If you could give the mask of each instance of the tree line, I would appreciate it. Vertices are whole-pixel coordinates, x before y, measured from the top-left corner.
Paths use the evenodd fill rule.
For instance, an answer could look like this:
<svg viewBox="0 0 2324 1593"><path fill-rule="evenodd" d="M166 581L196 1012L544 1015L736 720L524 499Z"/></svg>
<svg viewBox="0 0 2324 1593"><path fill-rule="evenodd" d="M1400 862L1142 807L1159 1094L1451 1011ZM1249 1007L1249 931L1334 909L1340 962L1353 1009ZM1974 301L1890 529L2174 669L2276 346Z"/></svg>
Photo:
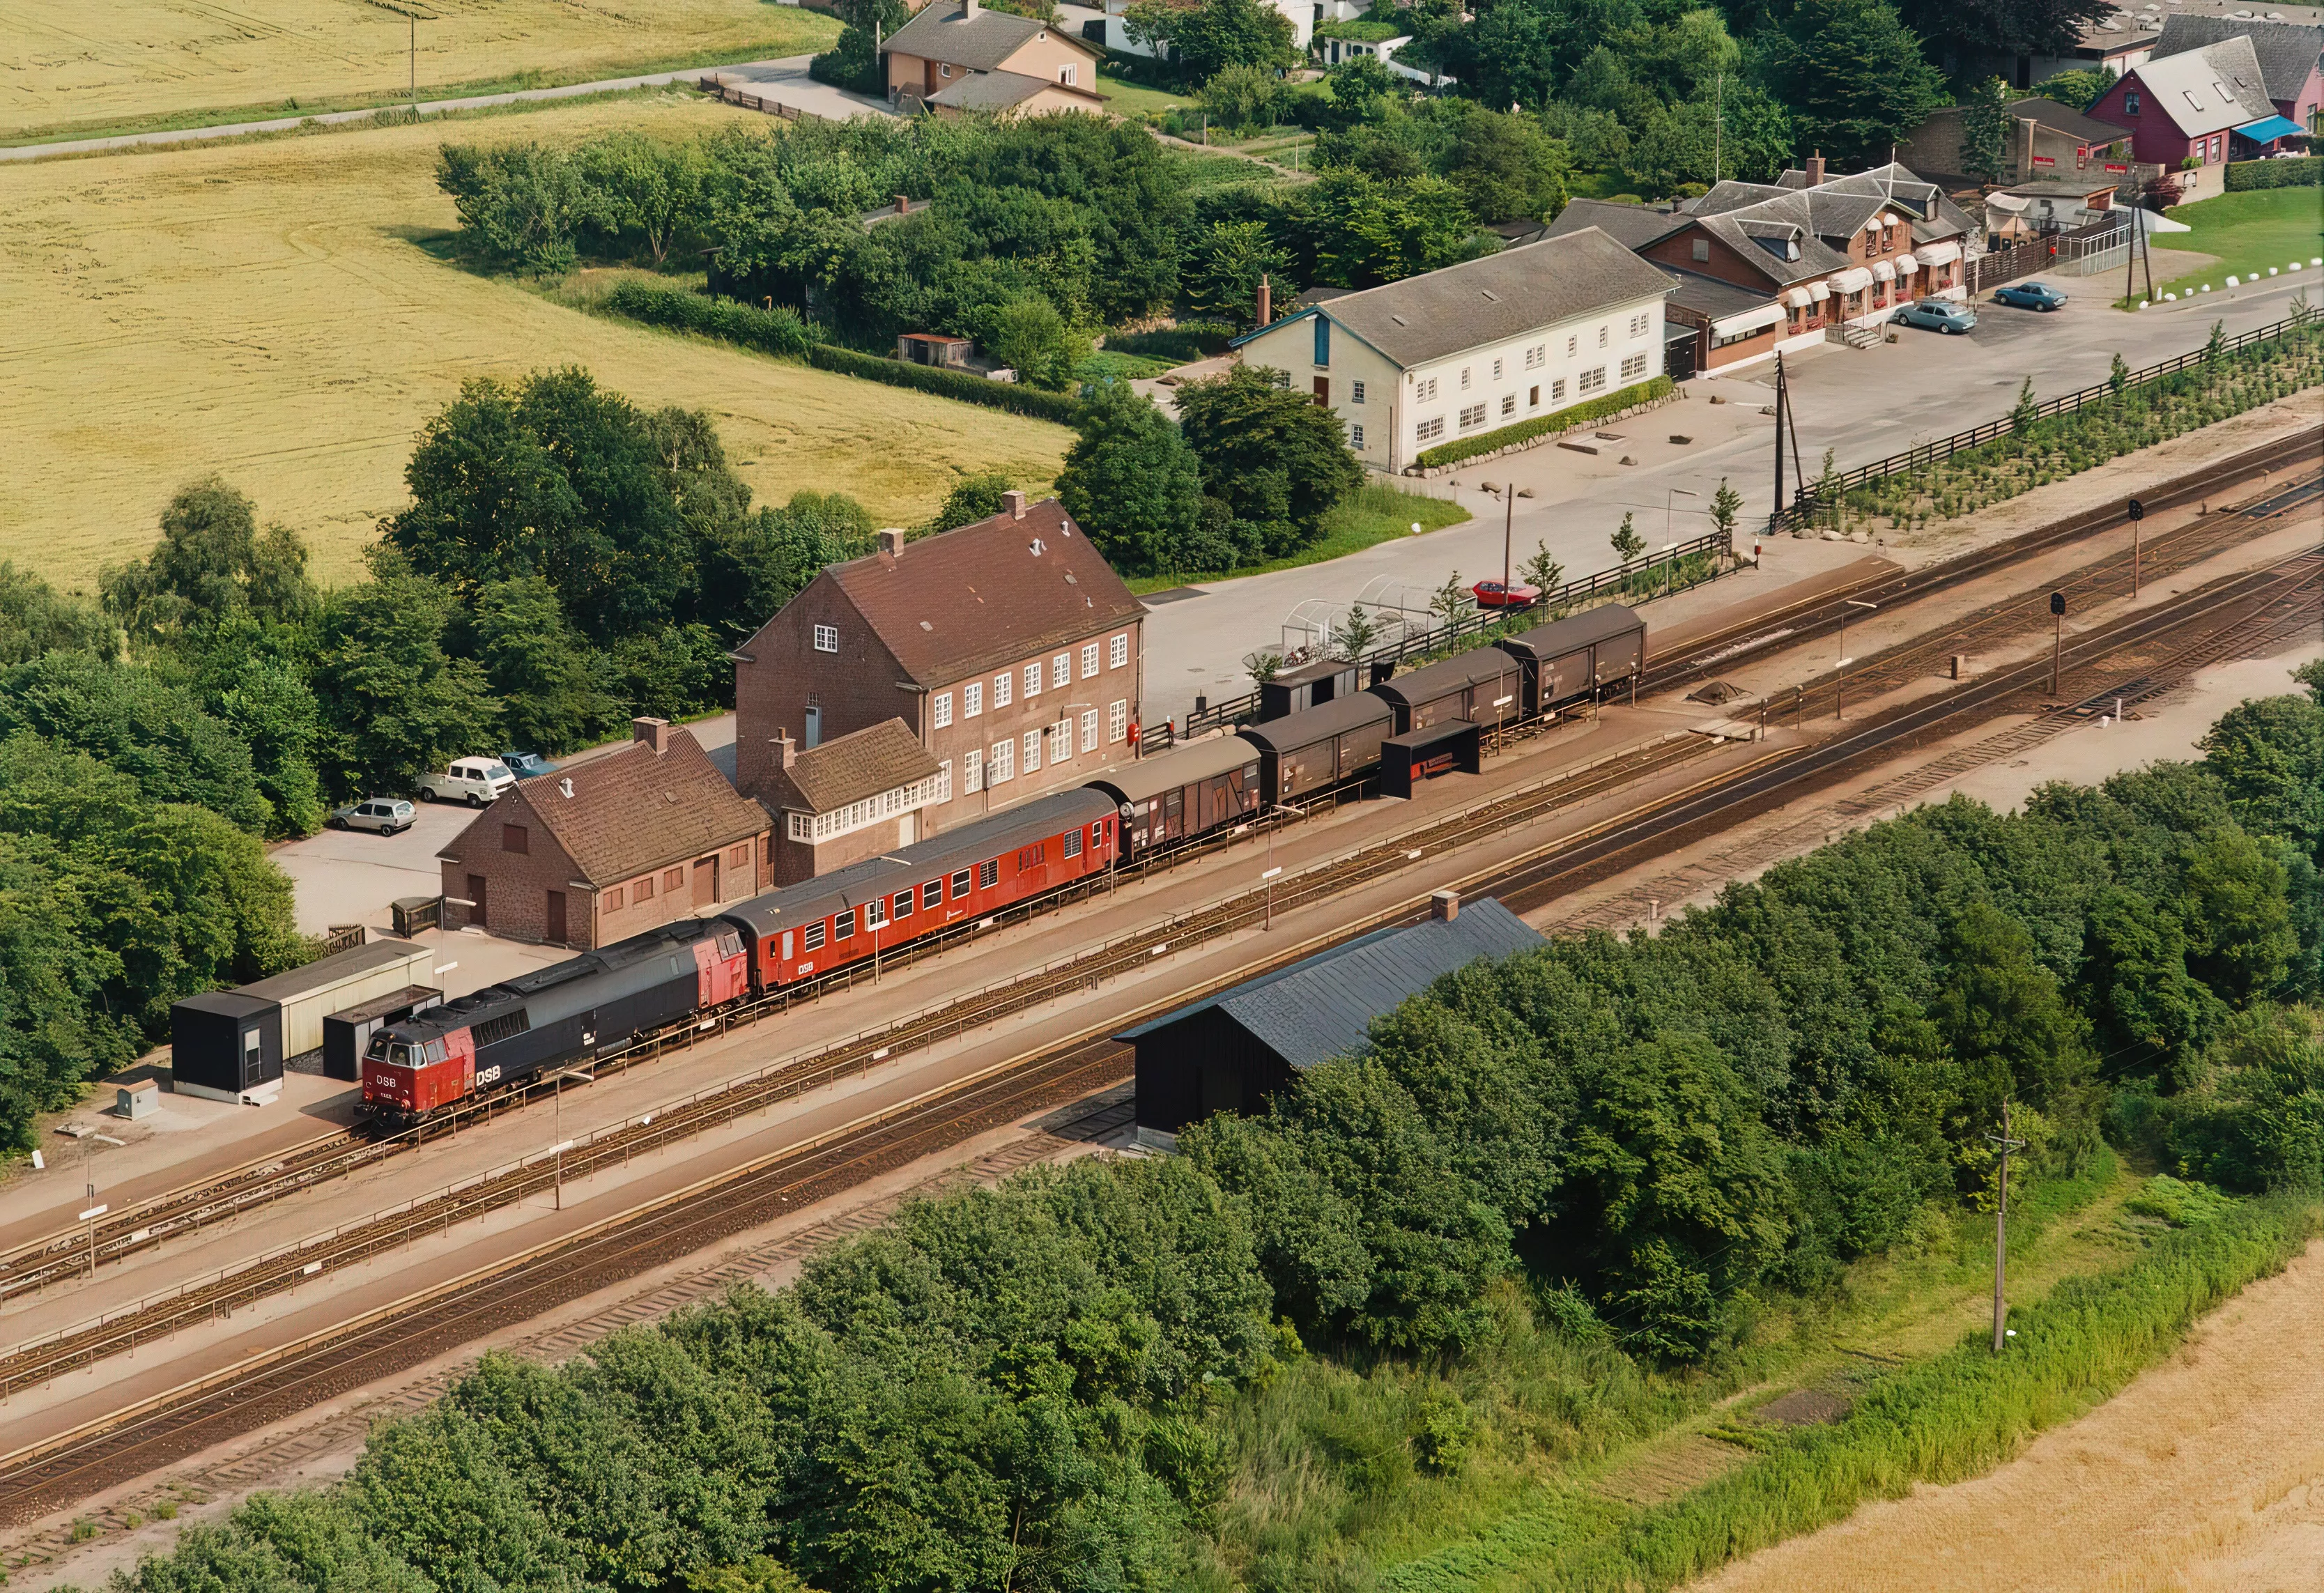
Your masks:
<svg viewBox="0 0 2324 1593"><path fill-rule="evenodd" d="M2006 1107L2031 1183L2071 1176L2112 1142L2229 1192L2316 1184L2324 1158L2324 670L2309 672L2316 695L2247 703L2213 728L2201 760L2041 792L2011 816L1956 797L1784 863L1651 936L1593 934L1458 972L1378 1022L1360 1054L1309 1070L1263 1117L1215 1119L1183 1135L1179 1156L1081 1163L909 1205L885 1229L817 1254L790 1288L743 1288L555 1368L493 1357L428 1412L379 1427L349 1479L328 1492L259 1499L115 1580L115 1593L553 1588L591 1592L1224 1587L1304 1589L1348 1585L1320 1542L1267 1533L1221 1501L1296 1475L1379 1505L1414 1474L1457 1472L1487 1433L1447 1373L1536 1340L1570 1344L1591 1369L1554 1418L1606 1442L1660 1368L1720 1362L1772 1301L1830 1299L1849 1263L1991 1198L1990 1131ZM1416 1393L1385 1436L1343 1409L1283 1431L1253 1421L1254 1402L1305 1357L1373 1374L1406 1367ZM2181 1216L2220 1197L2173 1185Z"/></svg>

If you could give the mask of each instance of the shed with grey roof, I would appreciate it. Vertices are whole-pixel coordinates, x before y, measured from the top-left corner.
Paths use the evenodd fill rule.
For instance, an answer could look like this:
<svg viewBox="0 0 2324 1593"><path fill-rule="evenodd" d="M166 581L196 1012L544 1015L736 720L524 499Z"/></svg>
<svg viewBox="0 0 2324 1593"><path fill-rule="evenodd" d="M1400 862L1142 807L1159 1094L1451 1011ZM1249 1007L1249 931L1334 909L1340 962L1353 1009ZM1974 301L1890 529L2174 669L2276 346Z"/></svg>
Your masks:
<svg viewBox="0 0 2324 1593"><path fill-rule="evenodd" d="M1497 900L1488 898L1463 904L1453 892L1438 892L1429 921L1373 932L1237 986L1115 1036L1136 1050L1136 1120L1140 1128L1171 1133L1221 1110L1254 1115L1299 1072L1359 1051L1367 1044L1370 1024L1447 975L1481 958L1499 959L1545 944L1543 938Z"/></svg>

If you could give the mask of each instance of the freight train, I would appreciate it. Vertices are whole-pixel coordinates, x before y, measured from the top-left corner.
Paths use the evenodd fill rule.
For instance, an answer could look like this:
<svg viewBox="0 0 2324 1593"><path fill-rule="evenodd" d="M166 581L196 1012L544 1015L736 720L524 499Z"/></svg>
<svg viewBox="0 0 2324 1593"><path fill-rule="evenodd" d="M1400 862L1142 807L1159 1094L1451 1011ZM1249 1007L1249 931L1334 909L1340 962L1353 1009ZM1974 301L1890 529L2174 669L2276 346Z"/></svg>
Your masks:
<svg viewBox="0 0 2324 1593"><path fill-rule="evenodd" d="M557 1068L896 950L928 934L992 916L1102 873L1117 862L1250 820L1267 807L1375 777L1424 778L1451 765L1447 738L1536 718L1635 678L1644 660L1646 628L1628 609L1609 604L1219 738L1109 769L1087 786L1036 799L881 857L735 904L711 918L677 922L428 1009L374 1032L363 1064L362 1110L388 1128L408 1126L477 1095L515 1088Z"/></svg>

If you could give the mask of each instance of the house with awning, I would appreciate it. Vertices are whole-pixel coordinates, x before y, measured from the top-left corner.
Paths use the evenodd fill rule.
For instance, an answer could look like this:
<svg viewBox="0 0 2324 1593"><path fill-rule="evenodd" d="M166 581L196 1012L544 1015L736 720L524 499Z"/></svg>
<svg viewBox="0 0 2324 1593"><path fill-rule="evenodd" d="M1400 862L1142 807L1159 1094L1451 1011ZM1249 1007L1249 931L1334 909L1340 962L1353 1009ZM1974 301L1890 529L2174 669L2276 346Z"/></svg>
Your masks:
<svg viewBox="0 0 2324 1593"><path fill-rule="evenodd" d="M2132 152L2136 160L2159 165L2179 181L2182 200L2223 193L2227 163L2271 152L2282 140L2301 135L2304 130L2280 114L2268 92L2257 52L2250 38L2240 34L2200 48L2151 59L2126 74L2090 107L2092 117L2132 129Z"/></svg>
<svg viewBox="0 0 2324 1593"><path fill-rule="evenodd" d="M1641 257L1680 274L1668 313L1672 322L1695 327L1695 369L1711 373L1823 339L1832 328L1870 328L1914 299L1930 296L1965 297L1963 256L1974 240L1970 219L1935 186L1895 163L1849 176L1828 179L1820 156L1768 184L1724 181L1673 213L1642 215L1629 238ZM1593 212L1584 225L1601 225Z"/></svg>
<svg viewBox="0 0 2324 1593"><path fill-rule="evenodd" d="M2236 36L2251 41L2262 73L2263 89L2279 116L2299 130L2315 133L2324 114L2324 14L2310 9L2293 20L2273 9L2264 17L2249 14L2200 15L2176 12L2164 20L2153 55L2166 58L2206 47Z"/></svg>

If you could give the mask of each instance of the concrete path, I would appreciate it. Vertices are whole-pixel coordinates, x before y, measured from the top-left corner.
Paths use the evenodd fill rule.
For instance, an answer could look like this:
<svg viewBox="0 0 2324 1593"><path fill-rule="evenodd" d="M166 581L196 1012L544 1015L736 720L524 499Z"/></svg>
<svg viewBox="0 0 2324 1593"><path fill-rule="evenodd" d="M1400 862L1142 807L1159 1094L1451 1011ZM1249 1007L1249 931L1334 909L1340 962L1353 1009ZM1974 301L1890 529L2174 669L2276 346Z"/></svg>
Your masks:
<svg viewBox="0 0 2324 1593"><path fill-rule="evenodd" d="M806 73L811 56L803 56L713 66L542 88L420 102L422 115L512 104L586 97L642 87L692 83L710 74L815 115L835 119L892 113L883 102L815 82ZM309 123L336 125L371 120L391 106L189 128L0 148L0 161L36 160L48 157L113 151L147 145L171 145L261 133L290 131Z"/></svg>

